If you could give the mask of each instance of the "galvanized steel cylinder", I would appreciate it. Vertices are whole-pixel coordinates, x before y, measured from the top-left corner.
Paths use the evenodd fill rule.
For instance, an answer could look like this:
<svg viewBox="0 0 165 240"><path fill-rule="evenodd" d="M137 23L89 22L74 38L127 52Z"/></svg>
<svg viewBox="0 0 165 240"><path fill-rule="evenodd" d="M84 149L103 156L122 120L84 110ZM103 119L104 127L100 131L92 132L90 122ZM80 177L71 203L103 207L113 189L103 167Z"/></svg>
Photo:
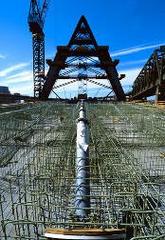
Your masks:
<svg viewBox="0 0 165 240"><path fill-rule="evenodd" d="M79 117L77 121L77 135L76 164L76 191L75 206L76 210L75 213L77 217L81 220L82 220L87 217L90 211L90 183L89 179L90 175L89 166L89 135L88 122L86 118L86 113L85 109L84 104L85 103L81 102L79 114Z"/></svg>

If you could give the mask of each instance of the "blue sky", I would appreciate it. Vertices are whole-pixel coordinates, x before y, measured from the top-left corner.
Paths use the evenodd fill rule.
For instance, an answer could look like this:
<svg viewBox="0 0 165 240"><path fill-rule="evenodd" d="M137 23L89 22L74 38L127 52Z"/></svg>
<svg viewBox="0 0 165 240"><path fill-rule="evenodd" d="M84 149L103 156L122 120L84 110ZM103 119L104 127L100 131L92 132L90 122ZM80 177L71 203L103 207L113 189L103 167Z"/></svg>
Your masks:
<svg viewBox="0 0 165 240"><path fill-rule="evenodd" d="M85 15L99 45L109 45L111 54L114 59L120 59L120 63L118 69L120 73L126 73L126 79L121 81L124 86L130 86L142 67L153 51L156 48L160 45L165 45L165 36L163 31L165 24L165 0L87 0L50 0L50 5L47 14L45 27L46 41L46 55L49 59L54 56L57 45L66 45L68 42L81 15ZM0 85L4 85L9 86L11 92L20 92L23 94L28 94L33 95L32 66L32 53L31 34L28 29L27 18L29 8L30 0L19 0L15 1L1 1L0 28L1 32L0 39Z"/></svg>

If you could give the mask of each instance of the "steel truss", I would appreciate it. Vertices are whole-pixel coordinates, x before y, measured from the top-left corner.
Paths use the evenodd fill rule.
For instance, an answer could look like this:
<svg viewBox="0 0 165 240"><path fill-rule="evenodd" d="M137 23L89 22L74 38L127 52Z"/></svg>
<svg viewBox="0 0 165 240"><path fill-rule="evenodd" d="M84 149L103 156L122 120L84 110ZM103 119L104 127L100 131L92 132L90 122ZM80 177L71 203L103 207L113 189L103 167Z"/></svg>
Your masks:
<svg viewBox="0 0 165 240"><path fill-rule="evenodd" d="M146 98L150 96L156 95L156 100L159 101L165 101L165 51L165 46L161 46L159 49L155 50L143 68L134 82L133 87L132 94L131 92L132 98L133 100Z"/></svg>
<svg viewBox="0 0 165 240"><path fill-rule="evenodd" d="M45 70L45 47L44 34L41 35L37 34L33 34L33 70L34 88L34 97L39 98L41 92L44 84Z"/></svg>
<svg viewBox="0 0 165 240"><path fill-rule="evenodd" d="M121 85L120 81L123 76L119 77L116 69L116 65L120 62L116 60L113 62L109 54L107 46L98 46L98 45L90 28L87 21L82 15L68 45L66 46L61 46L57 47L57 53L53 61L51 60L46 60L49 66L49 70L43 88L41 95L41 100L47 100L52 90L56 88L58 78L62 80L62 79L67 80L76 78L78 82L79 81L88 80L92 83L98 85L96 82L101 82L101 80L106 79L108 80L110 93L112 89L118 101L125 101L125 95ZM59 87L63 86L68 85L68 83L59 85ZM98 80L94 82L90 79ZM103 88L105 84L100 84ZM74 83L71 80L70 83Z"/></svg>
<svg viewBox="0 0 165 240"><path fill-rule="evenodd" d="M30 7L29 11L28 20L29 28L32 34L33 50L33 71L34 91L34 98L39 99L42 88L44 83L45 73L45 44L44 39L45 41L44 29L44 25L47 8L48 8L49 0L44 0L42 1L42 5L41 7L38 0L31 0L30 3Z"/></svg>

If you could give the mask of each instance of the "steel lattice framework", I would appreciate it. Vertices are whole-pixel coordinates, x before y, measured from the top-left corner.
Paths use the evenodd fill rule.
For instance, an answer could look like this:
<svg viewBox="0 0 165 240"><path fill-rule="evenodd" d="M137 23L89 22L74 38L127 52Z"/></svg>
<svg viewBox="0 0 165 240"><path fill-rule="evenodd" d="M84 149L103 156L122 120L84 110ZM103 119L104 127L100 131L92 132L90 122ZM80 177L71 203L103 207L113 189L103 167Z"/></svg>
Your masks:
<svg viewBox="0 0 165 240"><path fill-rule="evenodd" d="M48 5L49 0L43 0L43 4L41 9L40 7L37 0L31 0L30 5L29 15L28 18L28 22L30 30L32 33L33 54L33 71L34 91L34 96L35 98L39 98L41 92L43 87L45 75L45 36L43 28L44 28L44 24L45 16Z"/></svg>
<svg viewBox="0 0 165 240"><path fill-rule="evenodd" d="M155 95L156 95L156 100L159 101L165 101L165 46L161 46L159 49L155 50L139 74L135 81L133 85L132 95L132 99L137 100L135 99L140 99Z"/></svg>
<svg viewBox="0 0 165 240"><path fill-rule="evenodd" d="M120 62L118 60L112 61L112 60L108 51L108 46L98 46L98 45L91 30L85 17L83 15L79 21L75 30L68 45L66 46L61 46L57 47L57 52L54 60L46 60L49 66L49 70L41 94L41 100L47 100L51 92L58 88L66 85L71 84L77 81L80 82L84 80L103 87L108 88L110 93L105 98L109 96L113 90L117 100L121 101L125 101L125 95L121 85L120 81L124 76L123 74L119 77L116 69L116 65ZM65 80L72 79L72 81L57 86L55 85L58 79L63 79ZM102 79L107 79L109 84L104 84L104 82L100 83Z"/></svg>
<svg viewBox="0 0 165 240"><path fill-rule="evenodd" d="M152 105L124 104L88 104L86 108L89 124L89 152L90 186L90 200L90 213L83 221L75 216L76 184L76 122L79 106L59 103L57 104L49 102L20 106L21 105L0 108L0 210L0 238L4 240L33 239L46 240L44 233L49 231L48 228L64 229L68 231L77 228L82 229L105 229L120 230L125 229L127 236L126 240L164 240L165 234L165 136L165 118L164 111Z"/></svg>
<svg viewBox="0 0 165 240"><path fill-rule="evenodd" d="M33 71L34 89L34 96L35 98L39 98L39 96L44 84L45 68L45 45L44 34L40 35L36 34L33 34Z"/></svg>

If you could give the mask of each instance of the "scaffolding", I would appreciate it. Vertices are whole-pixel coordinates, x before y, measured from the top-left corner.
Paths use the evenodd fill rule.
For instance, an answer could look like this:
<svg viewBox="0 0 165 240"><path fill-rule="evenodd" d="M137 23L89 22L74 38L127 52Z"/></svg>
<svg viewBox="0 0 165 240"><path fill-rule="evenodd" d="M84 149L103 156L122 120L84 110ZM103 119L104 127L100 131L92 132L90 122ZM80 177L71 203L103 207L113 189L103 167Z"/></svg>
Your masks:
<svg viewBox="0 0 165 240"><path fill-rule="evenodd" d="M76 122L79 112L79 106L60 103L48 103L28 104L19 109L6 109L6 113L0 109L0 218L0 239L5 240L32 239L45 240L44 232L47 228L70 229L126 229L126 239L161 240L165 239L165 115L163 111L152 105L144 105L123 103L113 104L88 104L86 107L89 126L90 142L89 140L90 196L85 196L90 198L90 213L82 219L76 216L76 208L75 204L76 194Z"/></svg>

